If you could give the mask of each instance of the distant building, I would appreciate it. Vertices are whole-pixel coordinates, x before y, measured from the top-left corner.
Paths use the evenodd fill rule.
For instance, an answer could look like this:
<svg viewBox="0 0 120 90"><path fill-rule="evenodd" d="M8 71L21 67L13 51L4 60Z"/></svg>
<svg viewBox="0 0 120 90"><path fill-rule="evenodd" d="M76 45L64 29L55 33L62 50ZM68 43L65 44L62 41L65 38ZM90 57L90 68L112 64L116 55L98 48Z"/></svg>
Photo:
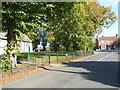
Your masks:
<svg viewBox="0 0 120 90"><path fill-rule="evenodd" d="M41 52L39 51L43 49L43 47L42 43L41 41L39 45L37 45L37 48L38 52ZM45 47L47 48L50 47L50 43L47 42Z"/></svg>
<svg viewBox="0 0 120 90"><path fill-rule="evenodd" d="M117 48L116 42L118 38L118 35L114 36L110 36L106 37L102 36L103 37L97 37L96 40L96 49L106 50L115 49Z"/></svg>
<svg viewBox="0 0 120 90"><path fill-rule="evenodd" d="M30 47L30 51L33 52L32 41L25 35L22 39L21 37L21 42L17 42L20 46L19 51L20 53L27 52L28 52L28 44ZM7 39L6 34L8 33L0 32L0 55L5 54L6 54L6 50L5 52L4 47L8 46L7 45Z"/></svg>
<svg viewBox="0 0 120 90"><path fill-rule="evenodd" d="M6 41L7 37L5 37L6 33L2 33L1 31L0 36L0 55L7 53L6 52L4 49L4 48L7 44L7 39Z"/></svg>

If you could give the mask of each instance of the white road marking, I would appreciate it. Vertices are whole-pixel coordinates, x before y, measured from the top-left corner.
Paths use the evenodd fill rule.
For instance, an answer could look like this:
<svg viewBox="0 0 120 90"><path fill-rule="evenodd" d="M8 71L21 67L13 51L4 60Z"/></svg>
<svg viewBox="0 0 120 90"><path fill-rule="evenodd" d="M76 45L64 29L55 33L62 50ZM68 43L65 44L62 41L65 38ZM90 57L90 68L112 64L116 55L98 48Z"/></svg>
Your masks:
<svg viewBox="0 0 120 90"><path fill-rule="evenodd" d="M113 54L114 53L111 53L102 58L96 61L100 61L109 56Z"/></svg>
<svg viewBox="0 0 120 90"><path fill-rule="evenodd" d="M102 58L98 60L96 61L100 61L104 59Z"/></svg>

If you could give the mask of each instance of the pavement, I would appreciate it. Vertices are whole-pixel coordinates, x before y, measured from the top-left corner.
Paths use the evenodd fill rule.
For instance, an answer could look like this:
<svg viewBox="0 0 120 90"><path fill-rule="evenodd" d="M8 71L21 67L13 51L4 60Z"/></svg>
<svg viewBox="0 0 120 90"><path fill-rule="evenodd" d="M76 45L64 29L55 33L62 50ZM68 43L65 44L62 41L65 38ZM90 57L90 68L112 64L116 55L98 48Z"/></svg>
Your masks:
<svg viewBox="0 0 120 90"><path fill-rule="evenodd" d="M60 65L61 64L54 65L54 68L47 70L43 72L38 73L31 76L26 77L22 79L11 82L6 84L1 87L6 88L117 88L120 86L118 83L119 80L120 82L120 78L118 78L118 64L120 64L119 60L118 62L118 57L120 54L120 53L114 52L98 52L96 55L88 58L83 59L79 61L66 64Z"/></svg>

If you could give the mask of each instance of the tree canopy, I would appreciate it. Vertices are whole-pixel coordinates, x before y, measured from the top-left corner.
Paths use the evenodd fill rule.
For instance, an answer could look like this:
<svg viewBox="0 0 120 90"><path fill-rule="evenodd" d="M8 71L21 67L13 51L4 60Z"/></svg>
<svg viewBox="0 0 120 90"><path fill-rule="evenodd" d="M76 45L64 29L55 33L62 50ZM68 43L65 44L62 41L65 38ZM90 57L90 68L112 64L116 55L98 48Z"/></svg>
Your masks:
<svg viewBox="0 0 120 90"><path fill-rule="evenodd" d="M110 7L105 7L100 5L99 3L95 2L79 2L71 3L73 2L64 3L58 2L60 3L55 3L55 5L53 9L54 13L54 16L50 19L49 24L51 28L50 29L53 33L55 39L54 42L59 42L59 45L61 45L65 47L68 52L69 48L72 48L72 50L78 50L85 49L89 50L90 49L94 46L94 42L92 40L94 35L99 32L99 33L102 32L102 28L105 27L109 27L115 22L117 18L114 12L113 13Z"/></svg>
<svg viewBox="0 0 120 90"><path fill-rule="evenodd" d="M41 28L45 28L46 33L48 33L48 41L52 43L53 48L57 50L61 47L65 48L66 51L71 50L90 50L94 47L94 43L92 40L95 33L101 32L103 27L109 27L115 22L117 18L115 14L111 9L110 7L106 7L102 6L97 2L3 2L2 5L2 30L6 32L7 32L7 39L8 43L7 48L7 53L9 57L15 53L14 50L17 49L17 40L25 34L26 35L34 42L38 43L39 38L41 37L40 32Z"/></svg>
<svg viewBox="0 0 120 90"><path fill-rule="evenodd" d="M17 43L18 39L20 42L20 38L23 38L25 34L26 35L33 41L36 40L37 37L39 37L39 29L36 28L43 26L42 25L42 23L46 22L47 19L45 18L47 17L45 13L47 9L48 10L50 11L52 6L49 5L49 4L42 2L44 3L28 2L2 2L2 30L6 32L7 32L7 50L6 50L8 57L10 61L12 58L15 58L17 51L19 45Z"/></svg>
<svg viewBox="0 0 120 90"><path fill-rule="evenodd" d="M52 41L57 42L66 48L66 50L69 50L69 48L73 48L73 50L87 48L94 45L92 39L95 33L101 32L102 31L102 27L110 27L116 20L117 19L115 13L113 12L112 11L110 7L106 7L102 6L97 2L3 2L2 4L3 12L2 10L3 20L3 31L7 31L8 33L8 42L15 41L16 41L17 37L19 37L22 35L20 34L25 34L29 36L34 42L36 39L41 37L39 31L41 27L45 27L47 32L50 33L52 33L51 37L53 37L54 38L50 40L54 40Z"/></svg>

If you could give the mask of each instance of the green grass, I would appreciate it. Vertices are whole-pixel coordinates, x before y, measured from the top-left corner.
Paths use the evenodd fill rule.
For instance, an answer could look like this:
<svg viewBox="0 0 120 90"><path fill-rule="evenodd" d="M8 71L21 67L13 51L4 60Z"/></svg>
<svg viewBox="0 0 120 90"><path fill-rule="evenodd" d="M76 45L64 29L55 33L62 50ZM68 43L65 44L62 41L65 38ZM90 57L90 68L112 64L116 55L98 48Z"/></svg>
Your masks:
<svg viewBox="0 0 120 90"><path fill-rule="evenodd" d="M56 52L58 53L54 52L35 52L30 54L31 56L31 63L48 63L49 61L49 54L50 56L50 63L55 63L64 61L71 60L74 58L77 58L77 56L72 56L72 54L72 52L67 52L66 51L64 52ZM17 54L17 60L19 61L23 61L28 59L28 53L19 53L21 54ZM69 55L67 56L66 57L66 53L68 53ZM58 59L57 57L58 54ZM71 53L71 54L69 54L70 53Z"/></svg>
<svg viewBox="0 0 120 90"><path fill-rule="evenodd" d="M54 52L52 51L53 52L45 51L47 52L43 51L45 52L34 52L30 54L30 62L33 63L49 63L49 54L50 56L50 63L54 63L61 62L74 59L78 58L78 55L81 56L81 53L74 52L74 54L73 56L73 52L67 51ZM28 60L28 53L21 53L17 54L17 61L24 62L24 61L27 62ZM68 54L68 56L65 55ZM44 58L39 58L42 57ZM57 56L58 54L58 58Z"/></svg>
<svg viewBox="0 0 120 90"><path fill-rule="evenodd" d="M72 56L66 56L68 57L64 56L58 56L58 62L57 60L57 56L50 56L50 63L55 63L69 60L72 60ZM49 61L48 56L43 56L43 58L36 58L36 63L48 63ZM35 62L35 60L32 60L32 62Z"/></svg>
<svg viewBox="0 0 120 90"><path fill-rule="evenodd" d="M32 52L34 53L30 53L31 60L32 59L35 57L37 57L42 56L47 54L49 52ZM18 54L17 55L17 59L19 60L23 60L28 58L28 53L20 53Z"/></svg>
<svg viewBox="0 0 120 90"><path fill-rule="evenodd" d="M56 52L58 53L51 51L53 52L49 52L47 51L45 52L34 52L30 54L31 59L34 59L34 57L38 57L48 55L50 54L52 56L56 56L58 54L56 53L61 54L65 55L67 53L71 53L69 52L65 52L67 51L61 52ZM19 53L21 54L17 54L17 60L24 60L28 59L28 53Z"/></svg>

